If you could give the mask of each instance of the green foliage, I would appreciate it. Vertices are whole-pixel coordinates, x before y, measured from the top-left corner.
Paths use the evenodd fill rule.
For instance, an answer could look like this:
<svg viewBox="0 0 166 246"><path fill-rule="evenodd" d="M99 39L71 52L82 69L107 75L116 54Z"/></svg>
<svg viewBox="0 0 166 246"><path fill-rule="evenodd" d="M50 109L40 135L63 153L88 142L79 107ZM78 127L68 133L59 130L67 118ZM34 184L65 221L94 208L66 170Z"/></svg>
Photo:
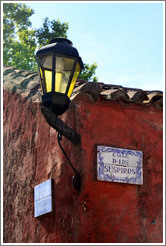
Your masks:
<svg viewBox="0 0 166 246"><path fill-rule="evenodd" d="M91 64L93 65L84 64L84 68L79 76L79 79L86 79L88 81L92 80L93 82L97 82L97 77L93 75L95 75L95 71L97 67L97 64L95 63Z"/></svg>
<svg viewBox="0 0 166 246"><path fill-rule="evenodd" d="M44 20L43 25L43 27L42 27L37 30L36 31L36 36L38 40L38 43L40 47L46 45L47 43L48 45L50 40L56 37L60 37L67 38L67 34L66 33L69 28L68 25L68 23L60 23L60 22L58 19L57 21L55 20L49 21L49 19L47 16Z"/></svg>
<svg viewBox="0 0 166 246"><path fill-rule="evenodd" d="M31 26L31 22L30 22L29 18L33 13L34 15L34 11L26 6L25 4L9 3L4 3L3 6L3 23L4 25L3 30L4 40L7 41L8 41L15 37L16 27L18 31L24 30Z"/></svg>
<svg viewBox="0 0 166 246"><path fill-rule="evenodd" d="M9 3L4 3L3 6L3 61L5 65L11 65L16 67L19 69L24 69L29 70L36 69L36 65L34 57L34 53L36 48L35 31L32 29L30 29L31 25L29 18L34 12L32 9L28 8L25 4Z"/></svg>
<svg viewBox="0 0 166 246"><path fill-rule="evenodd" d="M3 3L3 63L6 65L11 65L19 69L32 70L37 70L37 65L34 57L37 49L44 45L48 44L50 40L56 37L62 37L67 38L67 31L69 27L67 22L61 23L60 20L54 20L50 21L48 17L44 19L42 27L38 29L32 29L32 24L29 18L34 14L34 11L25 4L21 3ZM97 78L94 76L97 65L96 63L92 64L93 65L84 64L84 68L81 73L79 78L89 80L97 81Z"/></svg>

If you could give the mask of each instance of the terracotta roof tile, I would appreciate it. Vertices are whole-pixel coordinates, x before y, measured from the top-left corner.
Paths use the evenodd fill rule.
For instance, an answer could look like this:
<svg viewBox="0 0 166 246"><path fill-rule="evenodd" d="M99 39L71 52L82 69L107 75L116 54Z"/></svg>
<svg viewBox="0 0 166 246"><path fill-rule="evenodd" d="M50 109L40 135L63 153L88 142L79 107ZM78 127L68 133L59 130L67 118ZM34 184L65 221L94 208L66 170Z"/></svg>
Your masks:
<svg viewBox="0 0 166 246"><path fill-rule="evenodd" d="M148 101L149 99L147 95L144 91L140 90L136 91L134 94L132 98L131 96L131 101L134 101L136 103L142 103L144 101Z"/></svg>
<svg viewBox="0 0 166 246"><path fill-rule="evenodd" d="M109 84L105 84L101 82L88 82L85 80L79 79L76 84L72 94L71 99L72 100L79 94L84 92L92 94L96 100L103 98L103 100L107 100L112 101L119 100L123 101L127 103L134 103L143 105L147 105L152 104L159 108L163 107L163 91L144 91L140 89L134 88L129 88L118 85ZM18 93L27 98L31 100L36 102L41 101L41 91L38 74L37 72L22 70L9 66L3 66L3 76L4 88L14 93Z"/></svg>

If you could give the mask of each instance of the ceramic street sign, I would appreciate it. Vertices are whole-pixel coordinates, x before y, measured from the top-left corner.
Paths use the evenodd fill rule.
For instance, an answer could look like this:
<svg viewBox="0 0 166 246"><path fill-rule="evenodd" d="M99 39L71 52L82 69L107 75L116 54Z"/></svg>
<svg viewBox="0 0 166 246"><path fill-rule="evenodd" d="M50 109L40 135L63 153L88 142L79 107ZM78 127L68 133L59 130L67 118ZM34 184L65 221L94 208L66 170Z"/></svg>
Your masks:
<svg viewBox="0 0 166 246"><path fill-rule="evenodd" d="M51 179L48 180L34 187L34 203L35 213L35 217L37 217L44 214L48 213L52 211L52 190Z"/></svg>
<svg viewBox="0 0 166 246"><path fill-rule="evenodd" d="M36 201L35 206L35 217L37 217L50 212L52 211L52 198L53 197L49 196L47 197L46 197L38 201Z"/></svg>
<svg viewBox="0 0 166 246"><path fill-rule="evenodd" d="M125 149L109 147L107 146L103 146L99 145L98 147L97 145L97 179L99 180L113 182L119 182L139 185L143 184L143 167L142 165L143 155L142 151Z"/></svg>

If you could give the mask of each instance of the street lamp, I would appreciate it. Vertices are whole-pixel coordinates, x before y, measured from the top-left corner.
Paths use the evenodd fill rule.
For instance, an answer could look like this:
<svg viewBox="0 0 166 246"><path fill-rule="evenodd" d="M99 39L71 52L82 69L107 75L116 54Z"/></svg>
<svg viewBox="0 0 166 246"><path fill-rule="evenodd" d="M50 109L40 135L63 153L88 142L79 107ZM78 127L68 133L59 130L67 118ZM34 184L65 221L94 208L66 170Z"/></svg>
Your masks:
<svg viewBox="0 0 166 246"><path fill-rule="evenodd" d="M42 104L41 111L46 120L49 125L55 129L58 133L58 141L59 145L73 170L75 172L75 176L73 178L73 184L75 189L79 190L81 183L81 177L79 173L74 168L65 152L60 143L62 139L62 135L66 137L70 140L75 144L78 144L80 141L80 135L65 124L58 116L63 114L68 108L70 103L70 98L78 77L83 67L83 63L81 58L76 48L74 48L72 43L70 40L63 38L56 38L51 40L49 44L39 49L36 54L36 59L38 63L38 67L40 76L40 80L42 91Z"/></svg>
<svg viewBox="0 0 166 246"><path fill-rule="evenodd" d="M42 102L44 106L52 110L56 115L60 115L64 113L68 109L70 102L70 98L79 74L83 68L83 64L81 59L76 48L72 47L72 43L70 40L63 38L56 38L51 40L49 45L44 46L37 51L36 56L38 63L40 75L40 79L42 90Z"/></svg>

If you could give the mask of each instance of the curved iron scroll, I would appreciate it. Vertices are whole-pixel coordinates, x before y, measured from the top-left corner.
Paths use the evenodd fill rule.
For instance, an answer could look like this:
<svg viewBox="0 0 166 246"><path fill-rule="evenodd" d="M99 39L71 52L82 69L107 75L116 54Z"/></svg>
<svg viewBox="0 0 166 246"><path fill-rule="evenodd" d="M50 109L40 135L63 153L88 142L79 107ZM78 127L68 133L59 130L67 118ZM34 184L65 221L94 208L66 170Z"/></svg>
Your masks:
<svg viewBox="0 0 166 246"><path fill-rule="evenodd" d="M60 142L61 142L62 138L62 134L59 132L58 131L57 137L58 143L61 149L67 160L69 164L73 170L75 174L72 179L74 188L77 190L80 190L81 184L81 177L79 172L77 171L76 171L67 155L62 146Z"/></svg>

